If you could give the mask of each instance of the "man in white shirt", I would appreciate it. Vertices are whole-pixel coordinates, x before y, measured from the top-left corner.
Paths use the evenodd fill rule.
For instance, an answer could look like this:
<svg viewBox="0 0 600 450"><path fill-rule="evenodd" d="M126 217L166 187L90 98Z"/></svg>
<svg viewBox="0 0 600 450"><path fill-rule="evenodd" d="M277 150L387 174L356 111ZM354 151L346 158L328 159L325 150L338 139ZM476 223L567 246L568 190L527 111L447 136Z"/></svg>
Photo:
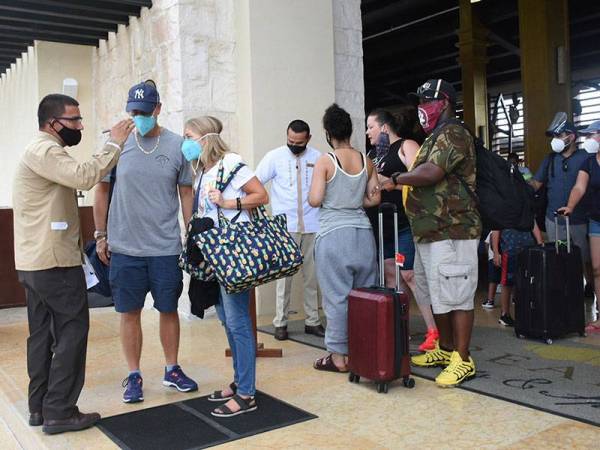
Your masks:
<svg viewBox="0 0 600 450"><path fill-rule="evenodd" d="M266 154L256 169L255 174L263 184L272 181L270 194L273 214L285 214L287 218L287 228L300 248L304 257L302 270L304 282L305 333L323 337L325 330L321 324L318 311L317 284L313 259L315 237L318 230L318 209L308 205L308 195L312 179L314 165L321 154L318 150L307 146L311 138L309 125L301 120L294 120L287 127L287 145L272 150ZM275 328L275 338L279 340L288 339L287 324L292 281L292 277L277 280L276 316L273 321Z"/></svg>

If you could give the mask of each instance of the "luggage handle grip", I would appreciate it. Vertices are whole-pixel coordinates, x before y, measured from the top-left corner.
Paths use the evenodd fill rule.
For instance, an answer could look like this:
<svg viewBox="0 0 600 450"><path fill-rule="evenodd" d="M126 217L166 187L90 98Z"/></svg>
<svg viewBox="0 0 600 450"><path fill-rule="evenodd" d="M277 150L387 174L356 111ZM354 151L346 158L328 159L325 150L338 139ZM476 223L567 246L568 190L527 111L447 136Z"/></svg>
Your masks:
<svg viewBox="0 0 600 450"><path fill-rule="evenodd" d="M378 208L378 212L382 212L386 209L392 209L392 210L395 214L397 211L397 205L393 204L395 203L387 202L383 202L385 203L381 203Z"/></svg>
<svg viewBox="0 0 600 450"><path fill-rule="evenodd" d="M385 288L384 250L383 249L383 213L385 209L391 209L394 215L394 248L395 252L394 256L395 278L395 282L396 292L400 292L400 269L395 259L396 254L399 252L398 231L398 217L397 206L392 203L386 202L379 205L378 210L378 225L379 247L379 269L380 287Z"/></svg>
<svg viewBox="0 0 600 450"><path fill-rule="evenodd" d="M563 214L557 210L554 212L555 226L555 248L557 255L559 252L558 225L558 216L562 214L565 218L566 230L567 252L569 255L571 252L570 227L570 223L568 215Z"/></svg>

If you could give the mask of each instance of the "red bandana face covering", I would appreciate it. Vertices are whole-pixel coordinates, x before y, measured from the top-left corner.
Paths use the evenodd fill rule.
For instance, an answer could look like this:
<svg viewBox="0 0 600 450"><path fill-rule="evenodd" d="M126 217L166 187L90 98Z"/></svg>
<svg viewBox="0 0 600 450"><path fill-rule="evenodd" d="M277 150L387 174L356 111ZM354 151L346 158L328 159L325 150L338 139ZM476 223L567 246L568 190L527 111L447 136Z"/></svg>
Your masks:
<svg viewBox="0 0 600 450"><path fill-rule="evenodd" d="M434 130L438 122L440 116L444 109L445 105L444 100L438 100L425 103L418 106L418 112L419 120L424 131L429 134Z"/></svg>

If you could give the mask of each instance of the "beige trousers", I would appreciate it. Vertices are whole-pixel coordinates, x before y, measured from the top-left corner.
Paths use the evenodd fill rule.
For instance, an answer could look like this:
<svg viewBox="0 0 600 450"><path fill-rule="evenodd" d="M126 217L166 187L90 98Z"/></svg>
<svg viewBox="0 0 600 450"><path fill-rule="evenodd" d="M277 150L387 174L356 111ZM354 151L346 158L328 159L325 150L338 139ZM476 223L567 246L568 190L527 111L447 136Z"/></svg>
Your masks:
<svg viewBox="0 0 600 450"><path fill-rule="evenodd" d="M290 233L302 252L304 260L301 271L304 279L304 298L305 324L311 326L315 326L320 324L318 309L317 282L314 261L314 246L316 233ZM287 325L290 300L291 296L292 281L293 277L289 277L276 280L276 315L273 321L274 327L281 327Z"/></svg>

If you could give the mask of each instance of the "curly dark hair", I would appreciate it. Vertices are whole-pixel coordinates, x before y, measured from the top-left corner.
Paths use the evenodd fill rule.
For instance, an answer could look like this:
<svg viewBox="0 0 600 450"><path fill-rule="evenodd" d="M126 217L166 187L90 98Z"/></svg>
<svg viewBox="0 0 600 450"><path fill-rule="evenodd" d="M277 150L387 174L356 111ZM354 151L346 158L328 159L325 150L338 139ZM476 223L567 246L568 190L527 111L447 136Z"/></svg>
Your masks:
<svg viewBox="0 0 600 450"><path fill-rule="evenodd" d="M352 134L352 121L349 113L335 103L334 103L326 109L322 121L323 127L330 137L339 141L343 141L349 139Z"/></svg>

